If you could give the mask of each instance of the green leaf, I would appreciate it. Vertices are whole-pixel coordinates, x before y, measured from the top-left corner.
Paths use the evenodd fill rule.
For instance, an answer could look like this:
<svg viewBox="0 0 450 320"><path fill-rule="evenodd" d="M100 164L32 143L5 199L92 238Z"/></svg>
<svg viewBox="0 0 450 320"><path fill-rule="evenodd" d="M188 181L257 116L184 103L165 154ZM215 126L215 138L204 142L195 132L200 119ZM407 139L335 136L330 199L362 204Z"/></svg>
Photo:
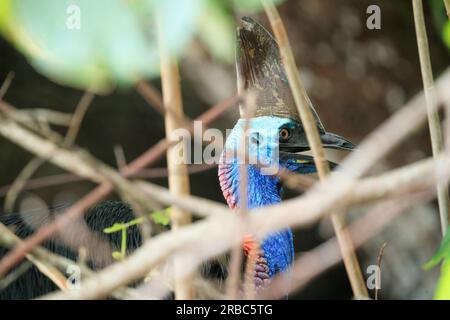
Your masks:
<svg viewBox="0 0 450 320"><path fill-rule="evenodd" d="M447 300L450 299L450 226L446 232L444 239L443 239L440 247L433 257L425 264L423 268L427 270L439 264L443 259L444 261L442 265L439 279L437 285L434 298L439 300L443 299Z"/></svg>
<svg viewBox="0 0 450 320"><path fill-rule="evenodd" d="M443 264L441 269L441 273L437 286L435 293L434 299L439 300L449 300L450 298L450 259L446 257Z"/></svg>
<svg viewBox="0 0 450 320"><path fill-rule="evenodd" d="M103 232L107 234L123 231L132 226L138 225L143 222L143 217L140 217L129 221L125 223L115 223L110 227L104 229ZM165 226L169 225L170 221L171 207L150 213L150 218L156 223Z"/></svg>
<svg viewBox="0 0 450 320"><path fill-rule="evenodd" d="M108 234L120 231L125 228L126 228L126 225L122 223L115 223L113 226L106 228L102 231L107 234Z"/></svg>
<svg viewBox="0 0 450 320"><path fill-rule="evenodd" d="M121 252L115 251L112 253L112 257L116 260L120 261L124 259L124 257L123 257Z"/></svg>
<svg viewBox="0 0 450 320"><path fill-rule="evenodd" d="M113 232L121 231L121 248L120 252L116 251L112 252L112 257L117 260L122 260L126 257L127 241L127 232L128 224L115 224L113 227L109 228L104 229L104 233L108 229ZM117 227L115 229L114 226L115 226ZM111 232L106 232L109 233Z"/></svg>
<svg viewBox="0 0 450 320"><path fill-rule="evenodd" d="M437 265L445 258L446 258L450 257L450 227L449 227L442 242L440 247L433 257L422 267L426 270L428 270Z"/></svg>
<svg viewBox="0 0 450 320"><path fill-rule="evenodd" d="M6 38L11 39L12 35L10 34L15 30L12 28L13 24L11 12L11 2L9 1L0 1L0 31L4 34Z"/></svg>
<svg viewBox="0 0 450 320"><path fill-rule="evenodd" d="M155 223L165 226L169 225L170 221L171 208L170 207L163 210L151 213L151 217Z"/></svg>
<svg viewBox="0 0 450 320"><path fill-rule="evenodd" d="M444 26L442 32L442 33L443 40L445 44L449 49L450 47L450 20L448 20Z"/></svg>

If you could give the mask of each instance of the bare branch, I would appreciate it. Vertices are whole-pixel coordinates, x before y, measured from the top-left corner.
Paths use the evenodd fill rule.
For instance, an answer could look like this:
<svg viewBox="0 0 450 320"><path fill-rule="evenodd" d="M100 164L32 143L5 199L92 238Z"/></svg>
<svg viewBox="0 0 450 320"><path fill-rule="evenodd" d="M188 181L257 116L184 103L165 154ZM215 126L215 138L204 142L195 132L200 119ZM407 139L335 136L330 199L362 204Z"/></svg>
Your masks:
<svg viewBox="0 0 450 320"><path fill-rule="evenodd" d="M16 110L17 117L23 118L23 121L30 121L30 118L36 120L34 121L45 123L62 126L69 126L72 118L71 114L53 110L40 108L34 108L32 109L24 109Z"/></svg>
<svg viewBox="0 0 450 320"><path fill-rule="evenodd" d="M145 99L147 103L153 107L160 115L164 116L165 112L164 106L163 99L160 93L151 85L147 82L143 80L141 80L137 82L136 89L141 96Z"/></svg>
<svg viewBox="0 0 450 320"><path fill-rule="evenodd" d="M86 180L86 178L80 177L74 174L68 173L58 174L40 177L27 180L22 190L33 190L47 187L54 186ZM131 178L150 179L159 178L166 178L168 175L166 167L154 167L156 168L143 169L135 174L128 176ZM200 164L198 165L189 165L188 170L188 174L197 174L216 168L217 164ZM0 187L0 197L5 196L10 188L12 188L11 184ZM311 183L307 185L308 187L314 183Z"/></svg>
<svg viewBox="0 0 450 320"><path fill-rule="evenodd" d="M75 109L75 111L71 118L68 130L66 134L64 142L67 147L73 144L78 134L81 123L95 95L91 91L86 91L83 95Z"/></svg>
<svg viewBox="0 0 450 320"><path fill-rule="evenodd" d="M20 193L28 180L45 161L45 160L39 157L33 157L22 170L16 178L12 184L6 195L4 204L4 208L5 212L12 212L17 198Z"/></svg>
<svg viewBox="0 0 450 320"><path fill-rule="evenodd" d="M380 272L381 274L381 264L384 253L384 251L388 243L386 242L384 242L381 247L379 251L379 253L377 259L377 265ZM379 296L379 289L377 286L375 289L375 300L378 300ZM381 279L381 275L380 273L380 277Z"/></svg>

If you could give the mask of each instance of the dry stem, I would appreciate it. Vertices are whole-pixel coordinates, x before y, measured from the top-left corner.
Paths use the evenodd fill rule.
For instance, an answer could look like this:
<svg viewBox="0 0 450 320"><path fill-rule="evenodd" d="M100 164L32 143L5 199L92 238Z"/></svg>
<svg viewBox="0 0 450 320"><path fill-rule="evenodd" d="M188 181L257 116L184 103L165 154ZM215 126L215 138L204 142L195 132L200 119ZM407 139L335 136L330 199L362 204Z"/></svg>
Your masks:
<svg viewBox="0 0 450 320"><path fill-rule="evenodd" d="M428 122L432 147L433 157L437 157L443 148L443 142L439 116L436 105L437 105L436 95L432 71L428 42L424 18L422 0L413 0L413 5L414 17L420 62L428 117ZM444 236L447 229L449 216L449 202L448 185L440 183L437 186L437 193L442 233Z"/></svg>
<svg viewBox="0 0 450 320"><path fill-rule="evenodd" d="M159 33L159 38L158 36L161 65L161 76L165 114L165 123L166 139L170 141L171 134L182 126L184 115L181 94L179 70L177 62L175 58L166 46L162 20L160 20L158 25ZM170 191L175 195L186 195L190 194L189 178L186 165L179 161L179 151L174 145L167 150L168 183ZM193 299L195 296L193 289L191 276L187 276L175 282L174 287L175 298L180 300ZM171 224L172 230L176 233L179 228L192 222L191 214L187 211L173 205L171 213ZM174 272L176 273L183 269L183 261L177 258L174 262ZM159 18L164 19L161 15Z"/></svg>

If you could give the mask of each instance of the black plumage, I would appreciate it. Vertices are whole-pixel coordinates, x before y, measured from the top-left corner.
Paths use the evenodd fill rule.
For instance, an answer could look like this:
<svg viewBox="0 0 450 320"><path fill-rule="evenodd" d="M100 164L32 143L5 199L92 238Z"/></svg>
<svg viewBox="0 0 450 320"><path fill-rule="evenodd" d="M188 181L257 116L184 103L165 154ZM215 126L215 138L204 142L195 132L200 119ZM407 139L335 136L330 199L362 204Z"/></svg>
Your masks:
<svg viewBox="0 0 450 320"><path fill-rule="evenodd" d="M105 266L113 261L112 256L112 251L120 251L121 243L121 232L107 234L103 232L104 229L110 227L115 223L123 223L135 219L132 208L124 202L108 200L100 203L89 210L85 215L83 221L91 234L88 239L83 240L83 235L75 232L73 236L79 237L78 241L82 242L94 239L98 240L99 245L95 242L86 244L88 248L87 262L88 266L95 270ZM0 299L30 299L48 293L57 289L53 282L44 275L33 265L12 283L2 290L0 290ZM29 221L30 215L39 215L38 211L32 212L18 213L0 215L0 221L13 230L17 235L23 239L29 236L35 232ZM76 261L78 254L77 248L72 248L70 244L70 237L64 240L64 236L56 236L42 244L42 246L55 253ZM127 252L131 252L141 245L142 241L138 226L130 226L127 231ZM70 205L66 205L56 208L52 208L47 215L31 218L36 222L37 219L46 220L59 214ZM9 251L0 246L0 259ZM60 234L70 234L70 226ZM104 251L107 247L107 252L98 252L98 246ZM20 268L22 264L18 264L13 270ZM46 221L40 221L41 226ZM87 230L82 229L84 233Z"/></svg>

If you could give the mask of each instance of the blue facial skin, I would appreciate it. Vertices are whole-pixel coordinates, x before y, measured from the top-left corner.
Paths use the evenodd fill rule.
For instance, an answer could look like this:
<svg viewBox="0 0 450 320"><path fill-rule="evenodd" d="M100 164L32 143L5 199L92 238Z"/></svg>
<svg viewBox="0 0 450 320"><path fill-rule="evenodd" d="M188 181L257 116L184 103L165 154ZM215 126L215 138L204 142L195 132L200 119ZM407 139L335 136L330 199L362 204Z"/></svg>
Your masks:
<svg viewBox="0 0 450 320"><path fill-rule="evenodd" d="M247 166L248 177L247 188L247 207L251 209L264 206L276 204L281 202L282 188L280 187L279 178L269 170L272 174L264 174L260 166L252 165L252 158L257 159L268 168L275 165L299 173L306 174L316 172L315 165L303 164L290 159L285 160L281 163L278 156L278 151L279 131L281 127L287 127L292 128L299 125L296 121L286 118L265 116L250 119L249 132L249 152L247 156L250 158L250 165ZM286 229L269 234L261 243L261 247L264 251L268 263L269 271L269 276L272 277L277 273L286 271L292 263L294 258L293 237L291 229ZM245 149L240 146L242 142L242 135L246 127L245 120L240 119L236 124L227 140L225 148L229 151L240 150ZM229 157L224 161L230 164L231 168L231 189L237 200L238 207L240 207L239 192L239 167L236 154L238 153L234 152L234 156Z"/></svg>

